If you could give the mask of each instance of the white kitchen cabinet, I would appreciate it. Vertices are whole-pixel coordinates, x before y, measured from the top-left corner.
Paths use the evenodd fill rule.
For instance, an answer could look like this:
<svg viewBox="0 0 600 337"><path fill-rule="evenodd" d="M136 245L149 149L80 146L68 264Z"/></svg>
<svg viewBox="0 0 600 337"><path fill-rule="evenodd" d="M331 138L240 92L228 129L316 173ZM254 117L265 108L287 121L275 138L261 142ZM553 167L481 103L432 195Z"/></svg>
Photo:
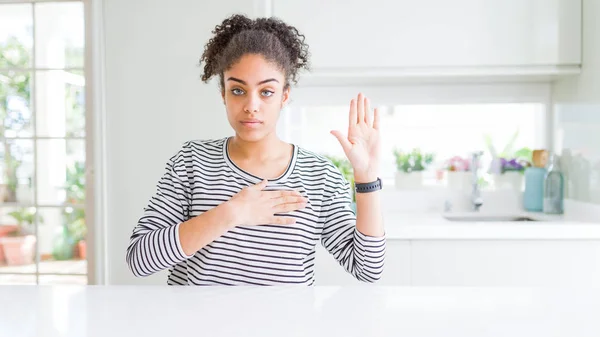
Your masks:
<svg viewBox="0 0 600 337"><path fill-rule="evenodd" d="M600 282L600 241L590 240L416 240L411 242L411 285L416 286L577 286L590 285L597 286Z"/></svg>
<svg viewBox="0 0 600 337"><path fill-rule="evenodd" d="M409 285L410 255L410 245L408 241L394 240L387 240L385 264L384 271L381 278L377 283L379 285ZM316 252L315 273L316 271L315 281L315 285L368 285L355 279L355 278L343 269L341 265L319 244Z"/></svg>
<svg viewBox="0 0 600 337"><path fill-rule="evenodd" d="M483 67L491 71L500 67L522 68L524 73L536 69L542 68L541 72L579 65L581 61L581 0L396 0L347 1L337 0L327 1L313 0L295 1L273 0L271 10L273 16L278 17L297 27L305 35L311 51L313 72L317 74L332 71L356 73L380 70L382 74L411 70L434 69L439 72L459 68L466 71Z"/></svg>
<svg viewBox="0 0 600 337"><path fill-rule="evenodd" d="M382 285L427 286L596 286L600 281L600 240L388 240L384 274L377 284ZM345 272L341 267L322 247L318 247L316 265L316 285L364 285Z"/></svg>

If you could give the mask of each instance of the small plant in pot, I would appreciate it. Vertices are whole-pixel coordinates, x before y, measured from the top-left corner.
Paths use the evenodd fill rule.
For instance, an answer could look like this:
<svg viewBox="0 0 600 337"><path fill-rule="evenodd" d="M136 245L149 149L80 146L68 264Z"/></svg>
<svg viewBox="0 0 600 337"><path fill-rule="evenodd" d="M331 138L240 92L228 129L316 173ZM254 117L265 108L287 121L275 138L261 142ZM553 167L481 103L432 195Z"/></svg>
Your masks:
<svg viewBox="0 0 600 337"><path fill-rule="evenodd" d="M433 153L424 153L418 148L414 148L409 153L398 149L394 149L394 154L396 161L396 178L395 180L397 188L402 189L418 188L422 186L422 172L426 170L433 162L435 157Z"/></svg>
<svg viewBox="0 0 600 337"><path fill-rule="evenodd" d="M17 221L17 226L15 230L4 237L0 238L6 261L8 265L17 265L30 264L34 262L36 238L34 234L33 224L35 217L35 208L21 208L7 214ZM42 219L38 217L38 221L41 223Z"/></svg>
<svg viewBox="0 0 600 337"><path fill-rule="evenodd" d="M87 232L87 228L85 222L85 217L82 209L79 216L75 216L74 219L69 222L67 226L68 232L71 237L76 244L76 255L81 259L86 259L86 251L87 249L85 240Z"/></svg>
<svg viewBox="0 0 600 337"><path fill-rule="evenodd" d="M530 162L524 159L520 158L514 158L508 159L504 158L500 158L500 174L493 175L495 187L499 189L511 188L518 192L520 192L522 188L524 177L524 172L527 167L531 166Z"/></svg>
<svg viewBox="0 0 600 337"><path fill-rule="evenodd" d="M446 174L447 187L454 189L465 189L470 187L472 178L471 173L471 162L469 158L464 158L460 156L454 156L446 160L444 167Z"/></svg>

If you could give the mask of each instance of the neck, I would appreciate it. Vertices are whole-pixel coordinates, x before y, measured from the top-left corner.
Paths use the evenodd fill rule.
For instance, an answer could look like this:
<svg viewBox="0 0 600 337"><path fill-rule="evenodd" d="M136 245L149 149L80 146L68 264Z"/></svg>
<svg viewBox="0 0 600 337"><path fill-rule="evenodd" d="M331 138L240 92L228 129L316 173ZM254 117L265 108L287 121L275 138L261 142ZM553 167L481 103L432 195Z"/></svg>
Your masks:
<svg viewBox="0 0 600 337"><path fill-rule="evenodd" d="M272 134L260 140L252 142L246 141L237 136L230 139L229 144L229 155L243 160L250 159L256 159L261 161L270 159L280 157L283 151L286 151L289 145L277 138L276 134Z"/></svg>

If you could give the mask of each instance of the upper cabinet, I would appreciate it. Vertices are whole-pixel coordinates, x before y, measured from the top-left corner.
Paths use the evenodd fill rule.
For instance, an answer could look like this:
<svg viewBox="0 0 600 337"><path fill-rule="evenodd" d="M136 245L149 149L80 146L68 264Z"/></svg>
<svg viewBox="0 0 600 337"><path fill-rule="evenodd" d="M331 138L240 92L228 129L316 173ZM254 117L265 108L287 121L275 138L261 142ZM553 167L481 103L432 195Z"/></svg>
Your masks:
<svg viewBox="0 0 600 337"><path fill-rule="evenodd" d="M512 72L517 74L571 71L579 66L581 61L581 0L378 0L363 1L321 0L305 0L301 1L271 0L271 14L295 26L305 35L312 54L311 62L314 73L319 74L341 72L383 72L388 73L464 72L497 73Z"/></svg>

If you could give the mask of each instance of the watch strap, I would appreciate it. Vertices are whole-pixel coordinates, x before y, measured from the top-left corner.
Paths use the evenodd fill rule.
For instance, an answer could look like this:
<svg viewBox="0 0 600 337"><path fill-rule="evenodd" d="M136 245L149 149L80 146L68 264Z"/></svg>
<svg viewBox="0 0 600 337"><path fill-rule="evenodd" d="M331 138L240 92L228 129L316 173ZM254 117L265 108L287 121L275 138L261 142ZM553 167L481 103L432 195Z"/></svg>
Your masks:
<svg viewBox="0 0 600 337"><path fill-rule="evenodd" d="M377 180L373 182L365 183L355 183L355 189L356 193L367 193L377 191L382 189L382 182L380 178L377 178Z"/></svg>

